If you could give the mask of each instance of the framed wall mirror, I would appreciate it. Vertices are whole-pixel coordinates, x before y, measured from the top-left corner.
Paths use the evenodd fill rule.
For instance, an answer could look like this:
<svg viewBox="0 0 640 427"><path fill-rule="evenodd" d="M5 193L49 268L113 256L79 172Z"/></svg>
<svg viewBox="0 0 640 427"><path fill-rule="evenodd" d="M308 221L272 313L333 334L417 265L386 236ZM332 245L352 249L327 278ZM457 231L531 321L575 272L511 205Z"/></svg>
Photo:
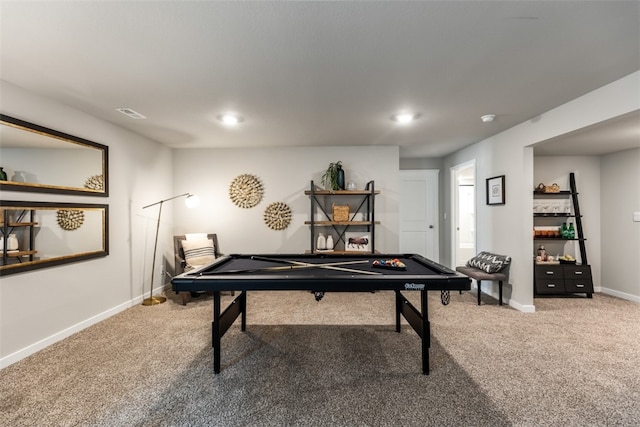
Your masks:
<svg viewBox="0 0 640 427"><path fill-rule="evenodd" d="M0 276L22 272L106 256L109 254L108 244L109 240L108 225L108 204L58 203L15 201L0 201Z"/></svg>
<svg viewBox="0 0 640 427"><path fill-rule="evenodd" d="M103 196L108 196L108 147L101 144L0 114L0 191L21 191Z"/></svg>

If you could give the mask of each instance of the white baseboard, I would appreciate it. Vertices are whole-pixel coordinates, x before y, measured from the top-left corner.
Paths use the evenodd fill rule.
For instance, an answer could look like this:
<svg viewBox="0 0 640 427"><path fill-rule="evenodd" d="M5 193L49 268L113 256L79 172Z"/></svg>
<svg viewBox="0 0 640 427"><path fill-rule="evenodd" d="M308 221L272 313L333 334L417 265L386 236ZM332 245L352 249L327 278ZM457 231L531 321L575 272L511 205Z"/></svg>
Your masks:
<svg viewBox="0 0 640 427"><path fill-rule="evenodd" d="M0 359L0 370L31 355L88 327L98 323L110 317L135 305L142 303L143 297L140 296L110 309L76 324L66 329L52 335Z"/></svg>
<svg viewBox="0 0 640 427"><path fill-rule="evenodd" d="M600 291L602 293L613 296L623 299L638 303L640 303L640 296L630 294L611 289L602 287L601 286Z"/></svg>
<svg viewBox="0 0 640 427"><path fill-rule="evenodd" d="M503 303L510 306L519 311L526 313L535 313L535 305L524 305L512 300L507 298L503 294ZM497 300L499 299L499 288L496 282L496 286L492 286L489 291L485 285L483 288L483 293L489 295ZM473 280L472 290L475 289L477 293L477 284L476 280Z"/></svg>

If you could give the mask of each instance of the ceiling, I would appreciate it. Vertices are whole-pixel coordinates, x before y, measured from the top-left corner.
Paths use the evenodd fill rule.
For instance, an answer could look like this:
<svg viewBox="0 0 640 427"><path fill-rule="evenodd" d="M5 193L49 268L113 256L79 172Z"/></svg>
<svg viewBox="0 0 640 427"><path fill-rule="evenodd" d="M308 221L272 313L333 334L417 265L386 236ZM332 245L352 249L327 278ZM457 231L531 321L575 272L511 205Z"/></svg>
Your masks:
<svg viewBox="0 0 640 427"><path fill-rule="evenodd" d="M174 148L375 145L399 145L401 158L442 157L537 116L640 69L640 3L635 1L375 1L240 2L196 1L0 1L0 77L7 82L72 107ZM572 154L602 154L603 141L623 123L640 127L637 115L566 136ZM401 108L419 112L419 120L403 128L389 118ZM232 110L244 116L244 123L232 129L221 125L216 116ZM608 152L639 146L638 134L606 145ZM543 144L544 155L558 155L566 138ZM136 121L115 110L124 106L148 117ZM482 123L481 115L496 114L494 122Z"/></svg>

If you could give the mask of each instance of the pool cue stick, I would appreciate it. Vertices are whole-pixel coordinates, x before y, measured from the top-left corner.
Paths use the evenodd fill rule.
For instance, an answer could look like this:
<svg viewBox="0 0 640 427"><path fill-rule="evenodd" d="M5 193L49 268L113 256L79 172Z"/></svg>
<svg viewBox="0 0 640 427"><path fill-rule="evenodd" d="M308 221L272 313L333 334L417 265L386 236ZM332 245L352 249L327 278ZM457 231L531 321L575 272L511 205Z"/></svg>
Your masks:
<svg viewBox="0 0 640 427"><path fill-rule="evenodd" d="M246 269L232 270L215 272L210 274L227 274L246 273L250 272L271 271L289 270L298 269L308 269L318 267L330 267L342 265L354 264L359 263L364 263L368 261L350 261L348 262L338 262L332 263L318 264L306 263L298 265L294 264L290 265L279 266L265 267L261 267ZM344 270L349 271L358 271L360 270L346 269Z"/></svg>
<svg viewBox="0 0 640 427"><path fill-rule="evenodd" d="M380 272L373 272L346 268L335 266L340 263L317 264L311 263L307 263L299 261L279 259L257 256L252 256L251 259L268 261L282 263L286 263L303 266L307 266L307 268L323 268L333 270L355 273L359 274L372 275L380 275ZM364 263L368 263L368 260L361 260L359 261L348 261L342 262L345 264Z"/></svg>

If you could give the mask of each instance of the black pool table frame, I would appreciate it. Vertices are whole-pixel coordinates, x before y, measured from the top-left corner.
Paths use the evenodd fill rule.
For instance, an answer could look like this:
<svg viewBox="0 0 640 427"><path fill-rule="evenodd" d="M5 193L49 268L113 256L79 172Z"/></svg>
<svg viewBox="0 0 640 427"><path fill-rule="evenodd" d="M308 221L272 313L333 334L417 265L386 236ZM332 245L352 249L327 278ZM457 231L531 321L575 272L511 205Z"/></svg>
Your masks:
<svg viewBox="0 0 640 427"><path fill-rule="evenodd" d="M274 254L268 255L229 255L218 259L210 265L177 276L171 281L174 292L213 292L212 346L214 350L214 373L219 373L221 368L221 339L237 318L241 316L241 332L246 330L246 305L247 291L284 290L305 290L315 293L317 301L327 292L371 292L381 290L395 290L395 313L396 331L401 333L401 315L421 338L423 374L429 375L430 325L428 317L428 291L441 291L443 299L451 291L469 290L471 281L468 277L419 255L407 254L351 254L347 255L331 254ZM406 271L372 269L370 260L398 258L407 265ZM358 262L370 262L362 266L358 264L316 268L294 267L289 271L285 266L294 262L298 265L313 263ZM221 291L240 291L239 295L222 311L221 306ZM403 295L401 291L420 292L420 311ZM374 272L358 274L349 271L353 269Z"/></svg>

